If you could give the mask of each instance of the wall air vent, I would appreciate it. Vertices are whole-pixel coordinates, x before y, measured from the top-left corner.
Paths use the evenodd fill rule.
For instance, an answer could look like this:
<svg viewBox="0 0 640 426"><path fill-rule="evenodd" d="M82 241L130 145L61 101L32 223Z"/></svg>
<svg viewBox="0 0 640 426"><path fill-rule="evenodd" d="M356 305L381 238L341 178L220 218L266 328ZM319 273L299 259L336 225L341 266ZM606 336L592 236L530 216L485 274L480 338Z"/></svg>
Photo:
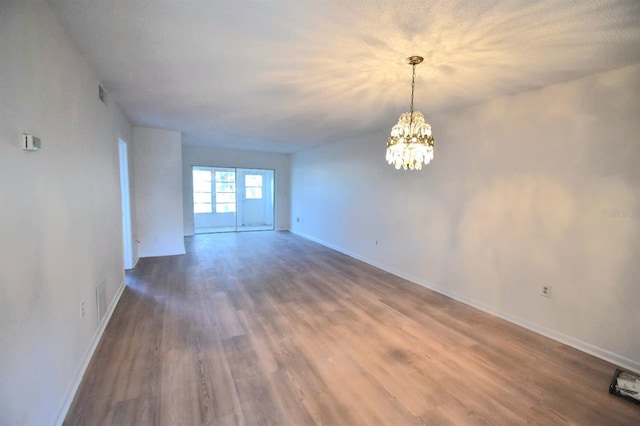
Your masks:
<svg viewBox="0 0 640 426"><path fill-rule="evenodd" d="M101 85L98 85L98 96L100 101L104 104L106 104L107 99L106 98L106 93L104 89Z"/></svg>

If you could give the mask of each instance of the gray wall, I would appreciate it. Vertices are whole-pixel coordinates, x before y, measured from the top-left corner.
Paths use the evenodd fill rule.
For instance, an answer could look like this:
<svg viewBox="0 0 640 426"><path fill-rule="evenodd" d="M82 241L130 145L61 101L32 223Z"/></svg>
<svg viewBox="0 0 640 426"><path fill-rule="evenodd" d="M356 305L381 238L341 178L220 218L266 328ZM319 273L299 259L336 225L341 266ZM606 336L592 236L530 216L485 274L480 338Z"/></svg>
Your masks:
<svg viewBox="0 0 640 426"><path fill-rule="evenodd" d="M292 230L473 305L617 363L640 371L639 249L640 215L640 64L448 113L429 118L436 138L435 160L421 172L398 171L384 162L386 133L373 134L292 155ZM551 299L540 297L541 285L552 285ZM389 117L389 128L397 117Z"/></svg>
<svg viewBox="0 0 640 426"><path fill-rule="evenodd" d="M96 285L104 284L107 305L113 302L124 281L118 152L118 138L132 142L131 127L112 102L106 106L97 100L97 78L89 65L73 46L49 8L43 1L3 0L0 7L0 423L11 425L45 425L60 421L103 325L98 323L96 308ZM42 138L42 151L24 152L19 146L20 136L24 131ZM79 303L85 301L86 316L81 319Z"/></svg>

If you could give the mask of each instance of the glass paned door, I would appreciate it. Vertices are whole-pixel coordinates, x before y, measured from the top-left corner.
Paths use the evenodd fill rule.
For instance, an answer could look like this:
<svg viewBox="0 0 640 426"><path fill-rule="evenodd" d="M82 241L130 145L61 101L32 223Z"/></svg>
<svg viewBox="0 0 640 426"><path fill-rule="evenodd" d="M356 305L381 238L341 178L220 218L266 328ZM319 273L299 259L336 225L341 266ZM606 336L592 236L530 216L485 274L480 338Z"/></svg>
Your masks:
<svg viewBox="0 0 640 426"><path fill-rule="evenodd" d="M237 231L274 230L274 170L209 167L194 166L192 170L193 188L194 233L225 232Z"/></svg>
<svg viewBox="0 0 640 426"><path fill-rule="evenodd" d="M238 169L238 179L239 185L238 198L239 198L237 219L238 221L238 231L251 230L274 230L274 170L246 169Z"/></svg>
<svg viewBox="0 0 640 426"><path fill-rule="evenodd" d="M215 189L216 213L236 213L236 191L235 172L216 170L215 173Z"/></svg>
<svg viewBox="0 0 640 426"><path fill-rule="evenodd" d="M236 231L236 173L234 168L192 167L193 189L194 233L227 232Z"/></svg>

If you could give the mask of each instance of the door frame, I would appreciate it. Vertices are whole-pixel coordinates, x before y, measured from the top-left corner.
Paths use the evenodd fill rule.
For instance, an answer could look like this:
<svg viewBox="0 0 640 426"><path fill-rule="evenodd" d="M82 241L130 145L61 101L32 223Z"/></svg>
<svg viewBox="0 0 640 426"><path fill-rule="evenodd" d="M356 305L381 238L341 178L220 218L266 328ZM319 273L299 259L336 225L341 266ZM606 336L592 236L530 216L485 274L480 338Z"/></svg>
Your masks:
<svg viewBox="0 0 640 426"><path fill-rule="evenodd" d="M127 142L120 138L118 139L119 155L120 177L121 199L122 232L123 238L123 261L125 270L132 269L133 267L132 229L131 218L130 191L129 169L128 148Z"/></svg>

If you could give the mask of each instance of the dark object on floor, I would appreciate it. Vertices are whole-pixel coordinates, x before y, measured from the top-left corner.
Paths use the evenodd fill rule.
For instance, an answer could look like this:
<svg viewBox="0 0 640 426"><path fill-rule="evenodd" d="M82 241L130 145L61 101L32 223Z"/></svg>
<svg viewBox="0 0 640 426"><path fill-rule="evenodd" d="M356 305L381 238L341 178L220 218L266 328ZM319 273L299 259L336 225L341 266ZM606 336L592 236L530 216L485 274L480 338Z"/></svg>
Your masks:
<svg viewBox="0 0 640 426"><path fill-rule="evenodd" d="M618 396L640 405L640 376L634 374L617 368L616 369L609 387L609 392L614 395Z"/></svg>

